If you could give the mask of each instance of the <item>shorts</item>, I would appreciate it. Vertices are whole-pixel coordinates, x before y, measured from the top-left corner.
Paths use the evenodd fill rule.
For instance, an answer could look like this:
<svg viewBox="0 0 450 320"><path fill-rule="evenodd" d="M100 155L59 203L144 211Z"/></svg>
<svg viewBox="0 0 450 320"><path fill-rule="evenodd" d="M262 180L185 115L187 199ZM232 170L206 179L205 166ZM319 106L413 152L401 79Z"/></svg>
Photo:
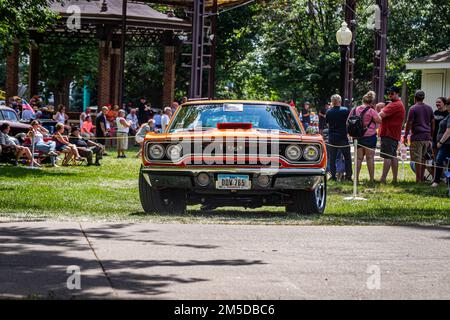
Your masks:
<svg viewBox="0 0 450 320"><path fill-rule="evenodd" d="M358 143L358 145L360 145L370 149L376 149L377 140L377 136L375 135L371 135L373 136L368 136L362 137L357 139Z"/></svg>
<svg viewBox="0 0 450 320"><path fill-rule="evenodd" d="M117 132L117 146L118 150L127 150L128 148L128 135L127 133Z"/></svg>
<svg viewBox="0 0 450 320"><path fill-rule="evenodd" d="M135 141L139 144L143 142L144 140L144 138L140 136L136 136L135 139Z"/></svg>
<svg viewBox="0 0 450 320"><path fill-rule="evenodd" d="M397 151L399 143L399 141L389 137L385 136L384 135L381 139L380 156L385 159L397 158Z"/></svg>
<svg viewBox="0 0 450 320"><path fill-rule="evenodd" d="M431 141L412 141L410 147L410 153L411 161L413 162L420 163L424 163L425 157L429 148L431 147Z"/></svg>
<svg viewBox="0 0 450 320"><path fill-rule="evenodd" d="M56 147L55 149L56 150L54 151L61 152L67 149L69 147L66 145L60 145Z"/></svg>

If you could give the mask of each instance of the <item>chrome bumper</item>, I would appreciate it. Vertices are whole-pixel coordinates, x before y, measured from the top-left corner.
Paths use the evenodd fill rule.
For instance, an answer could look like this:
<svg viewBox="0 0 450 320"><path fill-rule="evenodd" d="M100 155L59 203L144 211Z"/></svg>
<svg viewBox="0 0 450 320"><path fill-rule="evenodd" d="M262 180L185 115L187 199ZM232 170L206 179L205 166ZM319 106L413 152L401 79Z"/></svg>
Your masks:
<svg viewBox="0 0 450 320"><path fill-rule="evenodd" d="M248 174L261 174L273 176L276 175L298 175L325 176L325 169L319 168L320 169L314 168L229 168L225 167L205 168L182 168L182 169L170 167L145 167L140 170L145 173L173 173L173 175L182 175L197 174L202 172L209 173L225 173Z"/></svg>
<svg viewBox="0 0 450 320"><path fill-rule="evenodd" d="M291 168L274 169L258 168L188 168L179 169L155 167L147 167L141 169L144 177L148 184L154 187L177 188L197 191L208 190L213 190L219 193L224 191L215 189L214 178L215 174L225 173L248 174L252 182L252 186L250 191L268 191L291 190L311 190L315 188L321 179L326 174L325 169ZM210 174L212 183L206 187L201 187L196 184L195 180L195 176L202 172ZM270 186L266 187L260 187L257 183L257 177L262 174L270 176L271 180Z"/></svg>

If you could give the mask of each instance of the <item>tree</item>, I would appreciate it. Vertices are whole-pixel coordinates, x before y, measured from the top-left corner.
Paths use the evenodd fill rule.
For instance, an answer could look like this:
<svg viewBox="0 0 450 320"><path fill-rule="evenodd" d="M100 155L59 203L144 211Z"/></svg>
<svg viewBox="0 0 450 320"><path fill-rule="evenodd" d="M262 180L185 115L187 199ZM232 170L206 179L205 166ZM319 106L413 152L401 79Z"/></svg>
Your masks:
<svg viewBox="0 0 450 320"><path fill-rule="evenodd" d="M98 52L97 47L74 47L58 45L40 45L41 59L40 79L44 82L46 88L42 88L44 92L48 96L53 93L55 100L55 104L63 104L69 107L69 97L70 83L75 82L78 87L82 87L84 83L84 76L89 75L92 80L89 84L93 90L95 80L98 76Z"/></svg>
<svg viewBox="0 0 450 320"><path fill-rule="evenodd" d="M49 4L60 0L0 0L0 44L5 48L9 48L15 39L19 39L23 41L27 40L29 35L29 29L32 27L36 28L38 32L44 32L48 26L52 24L57 17L56 13L50 10Z"/></svg>

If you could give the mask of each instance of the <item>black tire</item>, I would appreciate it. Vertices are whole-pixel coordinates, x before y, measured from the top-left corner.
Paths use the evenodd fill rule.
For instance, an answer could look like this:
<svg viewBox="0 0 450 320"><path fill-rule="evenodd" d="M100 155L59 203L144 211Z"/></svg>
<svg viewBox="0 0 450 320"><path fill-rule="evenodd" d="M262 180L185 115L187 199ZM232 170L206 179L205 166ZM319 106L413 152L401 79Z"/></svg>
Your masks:
<svg viewBox="0 0 450 320"><path fill-rule="evenodd" d="M311 191L297 190L292 192L292 199L293 203L286 206L286 213L293 216L304 215L314 215L323 214L326 206L327 190L327 176L321 177L321 181L315 190Z"/></svg>
<svg viewBox="0 0 450 320"><path fill-rule="evenodd" d="M173 189L169 189L159 190L156 188L150 186L145 179L143 174L144 173L140 172L139 179L139 191L141 204L143 208L145 213L170 214L186 214L186 196L184 190Z"/></svg>

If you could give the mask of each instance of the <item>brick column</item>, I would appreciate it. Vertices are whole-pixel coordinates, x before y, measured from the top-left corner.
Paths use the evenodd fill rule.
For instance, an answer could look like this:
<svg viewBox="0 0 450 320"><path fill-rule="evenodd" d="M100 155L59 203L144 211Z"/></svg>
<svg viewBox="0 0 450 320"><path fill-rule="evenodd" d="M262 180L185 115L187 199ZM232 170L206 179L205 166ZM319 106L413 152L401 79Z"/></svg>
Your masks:
<svg viewBox="0 0 450 320"><path fill-rule="evenodd" d="M100 110L103 105L112 104L111 97L111 43L106 41L99 41L99 71L98 94L98 103Z"/></svg>
<svg viewBox="0 0 450 320"><path fill-rule="evenodd" d="M174 100L175 84L175 69L176 65L175 56L175 46L171 45L165 45L164 50L164 64L163 87L163 107L170 106Z"/></svg>
<svg viewBox="0 0 450 320"><path fill-rule="evenodd" d="M40 60L40 56L39 47L36 45L30 45L30 50L29 73L29 82L28 91L31 99L34 95L38 95L38 84L39 78Z"/></svg>
<svg viewBox="0 0 450 320"><path fill-rule="evenodd" d="M8 55L6 61L6 99L7 99L18 94L19 76L19 43L15 41L12 50Z"/></svg>
<svg viewBox="0 0 450 320"><path fill-rule="evenodd" d="M120 75L121 77L120 68L120 61L121 57L120 56L121 52L120 48L120 44L119 42L116 46L114 43L111 53L111 75L110 79L111 83L111 103L114 104L119 104L121 99L120 84Z"/></svg>

